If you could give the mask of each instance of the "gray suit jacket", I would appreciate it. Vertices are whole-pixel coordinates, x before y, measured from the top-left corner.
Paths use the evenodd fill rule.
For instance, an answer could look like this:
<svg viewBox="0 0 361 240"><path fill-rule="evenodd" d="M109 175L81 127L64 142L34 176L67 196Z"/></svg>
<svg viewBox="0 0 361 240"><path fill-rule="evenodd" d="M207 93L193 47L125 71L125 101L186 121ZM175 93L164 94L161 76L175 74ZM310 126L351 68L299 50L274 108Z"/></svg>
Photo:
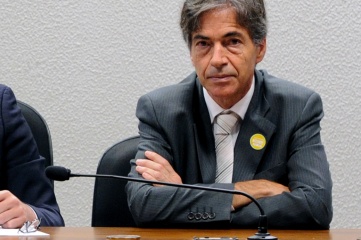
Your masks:
<svg viewBox="0 0 361 240"><path fill-rule="evenodd" d="M328 228L332 217L332 200L331 195L332 183L327 160L320 136L320 121L323 116L322 103L318 94L302 86L270 76L264 71L255 70L255 91L241 126L234 150L234 161L233 182L255 179L268 179L288 186L292 192L271 197L258 199L269 220L269 226L275 228ZM157 152L169 161L184 183L234 189L234 184L215 184L216 159L214 139L210 118L199 81L194 73L178 84L159 89L140 97L138 104L136 114L139 119L139 131L141 138L136 159L144 158L144 150L150 150ZM129 207L138 226L178 226L235 227L256 227L258 223L259 211L254 203L248 205L231 213L232 194L228 194L170 187L154 187L148 184L136 183L128 183L126 187ZM250 144L250 138L259 132L266 138L267 144L262 150L254 150ZM135 170L135 161L131 160L132 169L129 176L141 177Z"/></svg>

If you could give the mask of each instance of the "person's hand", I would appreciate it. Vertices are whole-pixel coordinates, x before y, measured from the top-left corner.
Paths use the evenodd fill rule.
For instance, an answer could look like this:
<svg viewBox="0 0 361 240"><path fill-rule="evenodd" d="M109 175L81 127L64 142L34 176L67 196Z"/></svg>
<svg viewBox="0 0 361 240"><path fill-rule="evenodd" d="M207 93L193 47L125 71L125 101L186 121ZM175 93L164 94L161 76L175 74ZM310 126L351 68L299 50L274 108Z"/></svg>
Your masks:
<svg viewBox="0 0 361 240"><path fill-rule="evenodd" d="M261 198L274 196L280 194L284 192L290 192L289 188L281 184L267 180L266 180L260 179L262 180L254 180L242 182L239 182L235 183L235 188L234 190L242 191L247 193L256 199L260 199ZM244 196L240 195L234 195L233 197L232 206L236 209L246 205L252 202L250 199Z"/></svg>
<svg viewBox="0 0 361 240"><path fill-rule="evenodd" d="M150 151L145 151L145 155L147 159L137 159L136 162L137 166L136 167L136 171L141 174L143 178L147 180L158 181L169 182L171 183L182 184L182 180L179 175L175 172L173 168L167 160L158 154ZM160 186L159 184L154 186Z"/></svg>
<svg viewBox="0 0 361 240"><path fill-rule="evenodd" d="M27 221L32 221L36 219L36 215L31 207L24 203L20 201L17 197L7 190L2 190L4 191L0 191L0 223L1 227L6 228L19 228Z"/></svg>

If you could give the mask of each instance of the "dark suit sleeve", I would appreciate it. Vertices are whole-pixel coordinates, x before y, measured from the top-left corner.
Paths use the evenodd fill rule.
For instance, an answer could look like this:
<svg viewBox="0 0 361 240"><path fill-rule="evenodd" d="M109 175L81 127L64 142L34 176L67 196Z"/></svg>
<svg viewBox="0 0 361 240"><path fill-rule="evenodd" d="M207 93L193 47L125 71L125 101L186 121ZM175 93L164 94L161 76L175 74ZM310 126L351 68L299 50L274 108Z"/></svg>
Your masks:
<svg viewBox="0 0 361 240"><path fill-rule="evenodd" d="M228 194L188 189L164 186L162 187L154 187L151 185L132 182L128 182L126 188L128 195L128 201L130 209L136 223L140 226L184 226L190 224L197 226L204 224L210 225L214 224L219 227L224 223L229 224L231 209L232 195ZM138 102L137 111L137 117L140 119L139 128L141 139L136 159L143 158L145 150L151 150L157 152L173 164L172 150L167 141L164 129L164 123L158 123L167 118L164 116L160 116L155 109L151 99L144 95ZM233 189L233 184L206 184L209 186ZM131 177L142 177L135 171L135 163L133 159L131 162L132 167L130 174ZM196 220L192 213L199 213ZM175 124L171 122L167 124Z"/></svg>
<svg viewBox="0 0 361 240"><path fill-rule="evenodd" d="M14 95L10 88L1 86L1 128L0 126L2 136L1 155L1 189L7 189L20 199L23 202L31 206L41 220L41 226L63 226L64 222L59 209L52 186L49 180L45 175L44 170L44 158L40 156L34 139L33 138L31 131L18 106Z"/></svg>
<svg viewBox="0 0 361 240"><path fill-rule="evenodd" d="M324 148L321 142L320 131L320 122L323 116L322 103L318 94L313 93L308 99L296 125L293 129L288 144L288 156L283 166L276 166L279 168L287 168L288 186L291 191L290 193L284 193L273 197L258 199L264 209L269 219L269 226L275 228L291 228L295 229L302 228L328 228L332 218L332 193L331 195L332 183L329 168ZM248 226L253 226L257 224L258 218L258 213L254 203L243 208L232 214L232 222L237 225ZM270 168L265 172L258 173L255 177L259 179L264 178L279 170Z"/></svg>

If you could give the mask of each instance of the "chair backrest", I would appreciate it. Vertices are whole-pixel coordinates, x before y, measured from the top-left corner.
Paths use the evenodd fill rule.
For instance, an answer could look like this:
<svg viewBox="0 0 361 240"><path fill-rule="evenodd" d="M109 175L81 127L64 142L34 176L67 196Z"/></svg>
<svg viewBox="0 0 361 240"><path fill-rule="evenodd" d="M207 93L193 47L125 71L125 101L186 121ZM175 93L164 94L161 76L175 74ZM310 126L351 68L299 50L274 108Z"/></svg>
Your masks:
<svg viewBox="0 0 361 240"><path fill-rule="evenodd" d="M125 192L125 188L126 182L118 179L102 178L96 178L94 188L92 218L92 227L112 227L119 226L125 227L136 226L128 207L127 200L127 196ZM134 158L136 154L139 141L139 136L135 136L121 141L115 144L104 153L97 167L97 174L103 174L127 176L130 171L130 160Z"/></svg>
<svg viewBox="0 0 361 240"><path fill-rule="evenodd" d="M34 138L38 147L39 152L41 156L45 157L45 167L53 165L53 154L51 137L50 132L48 126L46 122L39 112L31 106L21 101L17 100L17 103L21 110L23 115L29 126L32 132Z"/></svg>

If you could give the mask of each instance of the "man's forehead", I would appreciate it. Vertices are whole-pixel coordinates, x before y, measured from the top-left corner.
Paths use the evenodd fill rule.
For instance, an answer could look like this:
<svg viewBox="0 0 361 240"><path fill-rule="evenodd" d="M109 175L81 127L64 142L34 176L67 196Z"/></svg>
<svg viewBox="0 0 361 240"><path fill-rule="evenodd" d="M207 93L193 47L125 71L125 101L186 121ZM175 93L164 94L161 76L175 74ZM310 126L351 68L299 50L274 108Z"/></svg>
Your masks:
<svg viewBox="0 0 361 240"><path fill-rule="evenodd" d="M192 36L192 39L207 38L214 38L214 37L218 38L239 37L250 37L250 35L247 29L237 23L237 24L233 25L229 25L225 27L216 28L218 27L210 28L205 28L199 27L198 30L194 31L191 36Z"/></svg>
<svg viewBox="0 0 361 240"><path fill-rule="evenodd" d="M214 32L218 32L222 31L225 35L229 32L236 32L239 28L239 32L243 32L245 28L239 24L236 12L233 8L229 7L225 8L219 8L210 10L205 12L200 15L199 19L198 26L192 33L192 35L199 34L205 34Z"/></svg>
<svg viewBox="0 0 361 240"><path fill-rule="evenodd" d="M223 38L236 37L245 37L245 33L246 34L248 33L245 31L240 31L235 30L231 31L224 31L221 35L217 36ZM215 36L214 34L210 34L204 33L201 31L197 31L199 32L194 32L192 35L192 39L209 39Z"/></svg>

